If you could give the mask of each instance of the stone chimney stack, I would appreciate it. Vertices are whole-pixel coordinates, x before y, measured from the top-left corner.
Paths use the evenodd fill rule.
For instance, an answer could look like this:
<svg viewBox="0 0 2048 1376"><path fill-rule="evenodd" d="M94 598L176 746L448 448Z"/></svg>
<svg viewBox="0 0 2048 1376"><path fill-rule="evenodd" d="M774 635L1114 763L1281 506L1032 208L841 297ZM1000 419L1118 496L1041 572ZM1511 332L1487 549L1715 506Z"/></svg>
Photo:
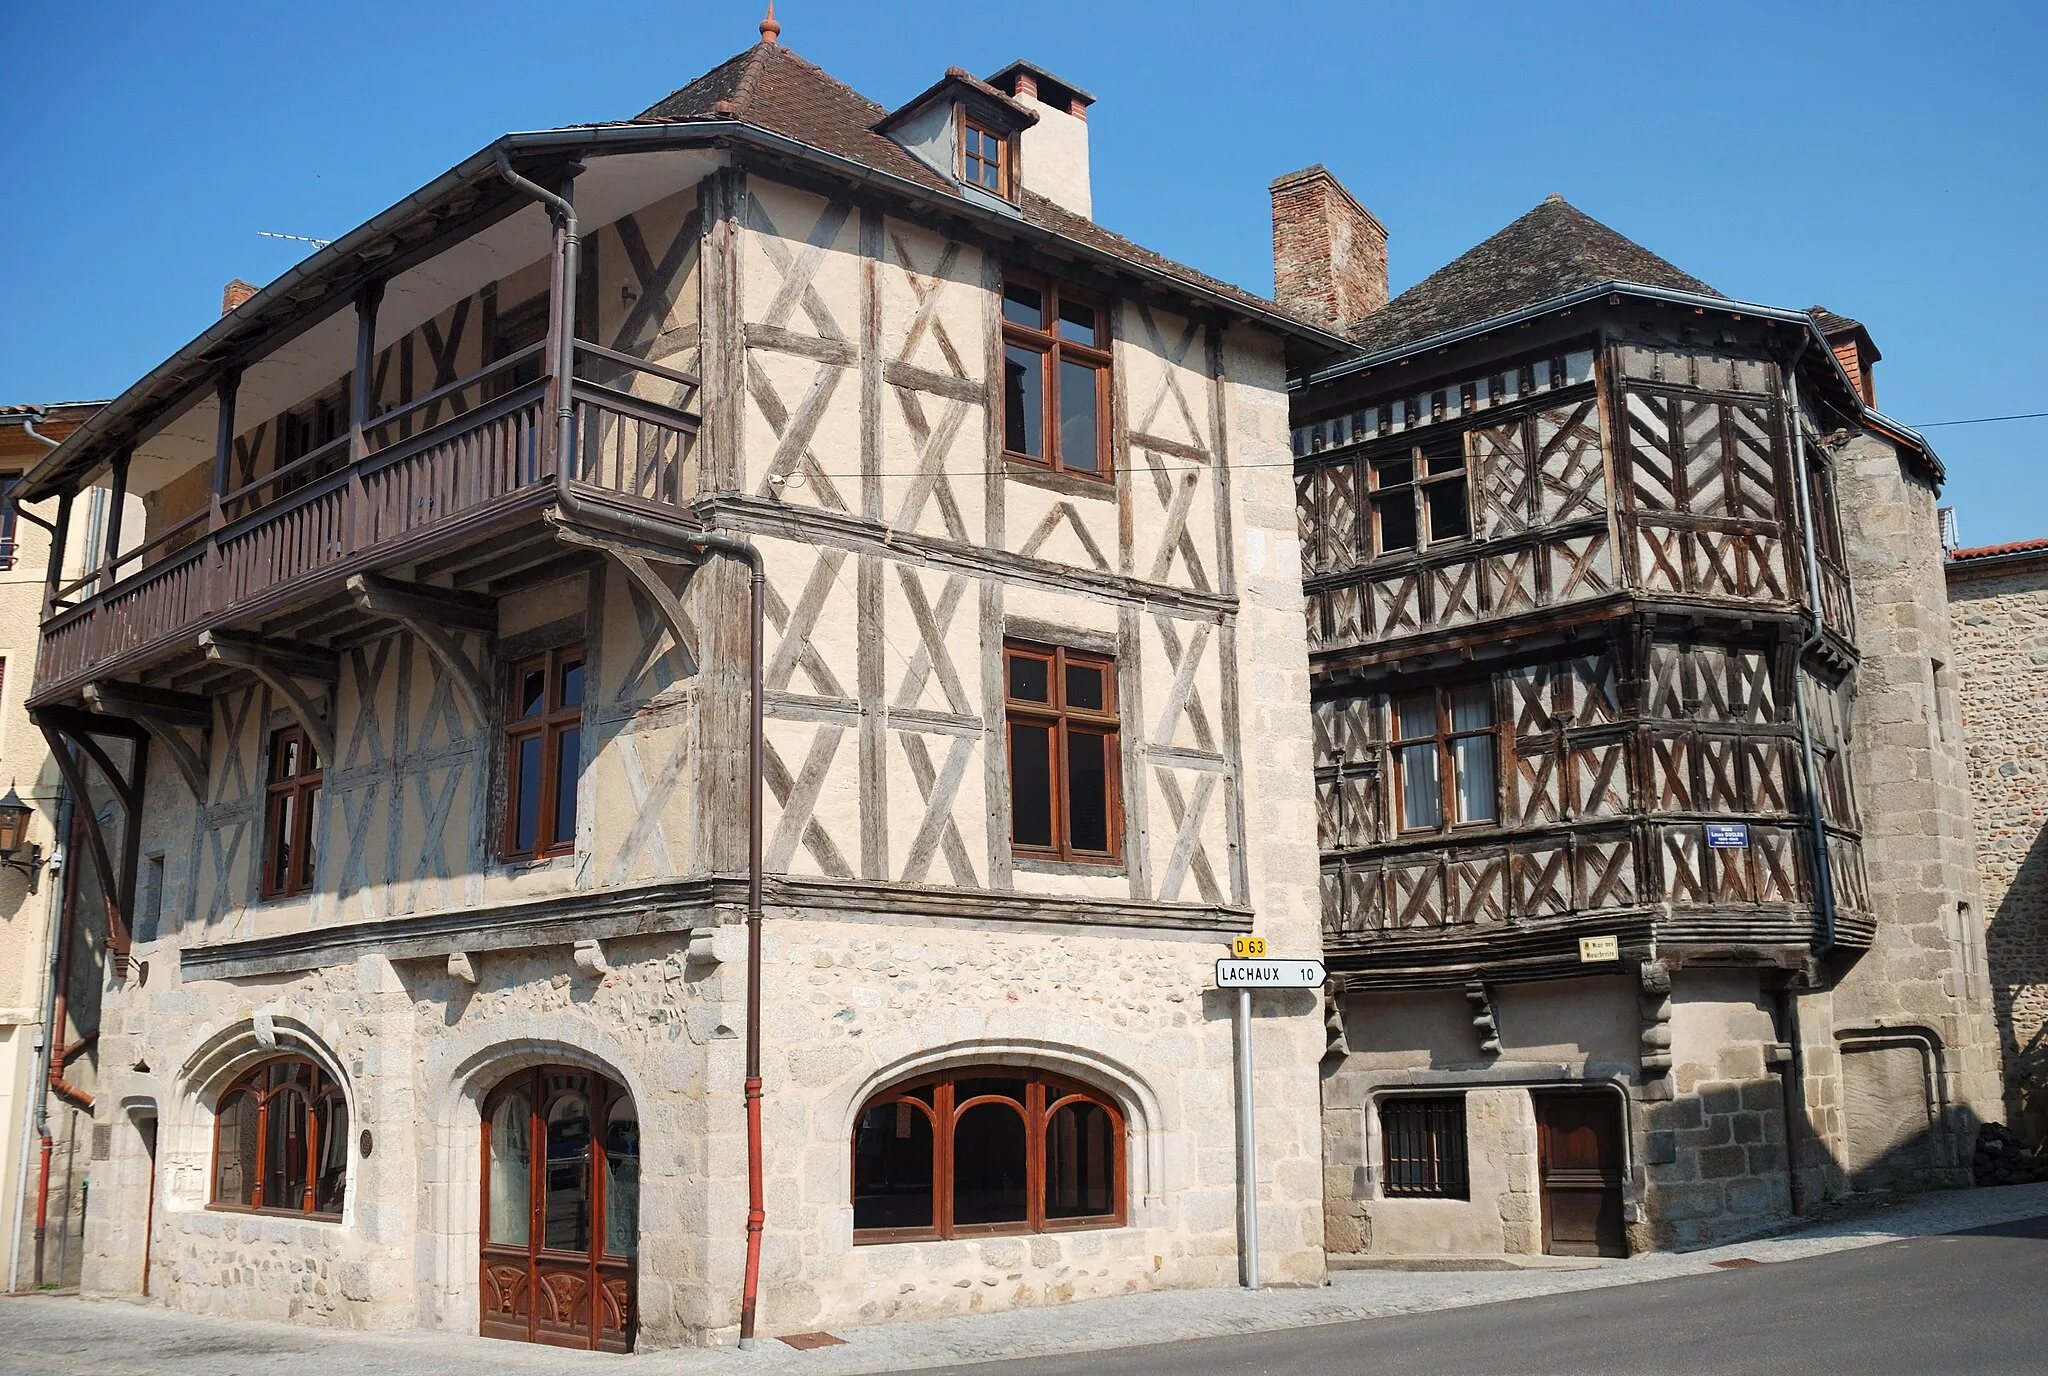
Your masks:
<svg viewBox="0 0 2048 1376"><path fill-rule="evenodd" d="M988 79L988 83L1038 115L1037 122L1022 132L1019 164L1021 186L1084 218L1092 218L1092 209L1087 112L1095 97L1032 64L1018 60Z"/></svg>
<svg viewBox="0 0 2048 1376"><path fill-rule="evenodd" d="M1298 313L1321 321L1337 332L1346 332L1388 302L1387 231L1353 196L1319 163L1271 182L1276 302Z"/></svg>
<svg viewBox="0 0 2048 1376"><path fill-rule="evenodd" d="M223 316L231 312L258 293L262 289L256 285L240 279L233 279L224 287L221 312Z"/></svg>

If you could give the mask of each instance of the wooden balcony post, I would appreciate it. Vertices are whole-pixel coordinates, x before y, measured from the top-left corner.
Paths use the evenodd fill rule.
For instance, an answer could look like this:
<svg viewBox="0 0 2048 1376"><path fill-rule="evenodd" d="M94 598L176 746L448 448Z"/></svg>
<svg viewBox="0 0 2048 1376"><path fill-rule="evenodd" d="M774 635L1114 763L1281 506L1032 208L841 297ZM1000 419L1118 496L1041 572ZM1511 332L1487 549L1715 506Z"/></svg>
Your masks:
<svg viewBox="0 0 2048 1376"><path fill-rule="evenodd" d="M367 501L360 470L368 454L366 430L373 407L375 341L377 312L386 284L380 280L366 285L356 298L357 338L350 392L351 411L350 432L350 473L348 487L348 517L343 523L346 542L345 554L352 554L369 542L370 534L367 528Z"/></svg>
<svg viewBox="0 0 2048 1376"><path fill-rule="evenodd" d="M52 535L46 574L46 589L43 604L43 618L47 619L54 609L56 593L63 581L63 567L72 515L74 493L67 491L60 494Z"/></svg>
<svg viewBox="0 0 2048 1376"><path fill-rule="evenodd" d="M116 581L119 545L122 534L123 517L129 472L133 455L132 449L124 449L112 461L112 486L109 508L105 525L105 540L98 588L104 593Z"/></svg>
<svg viewBox="0 0 2048 1376"><path fill-rule="evenodd" d="M217 418L216 447L209 527L209 534L225 525L225 514L220 499L229 491L230 471L235 431L236 396L240 379L240 369L230 369L222 375L217 384Z"/></svg>

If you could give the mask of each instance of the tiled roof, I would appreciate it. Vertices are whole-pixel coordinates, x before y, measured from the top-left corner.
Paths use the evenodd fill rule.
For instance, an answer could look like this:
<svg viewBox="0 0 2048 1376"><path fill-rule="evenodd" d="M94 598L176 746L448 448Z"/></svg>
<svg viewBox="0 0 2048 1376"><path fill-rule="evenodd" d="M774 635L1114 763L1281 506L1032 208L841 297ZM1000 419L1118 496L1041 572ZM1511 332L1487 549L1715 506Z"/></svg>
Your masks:
<svg viewBox="0 0 2048 1376"><path fill-rule="evenodd" d="M1948 560L1957 563L2036 552L2048 552L2048 539L2035 539L1949 551Z"/></svg>
<svg viewBox="0 0 2048 1376"><path fill-rule="evenodd" d="M1830 338L1842 333L1865 328L1860 321L1837 314L1820 305L1808 307L1806 312L1820 329L1823 335Z"/></svg>
<svg viewBox="0 0 2048 1376"><path fill-rule="evenodd" d="M949 180L874 128L891 112L777 43L763 42L734 56L634 117L636 122L659 123L735 118L947 195L965 200ZM1026 222L1264 313L1290 319L1321 332L1323 326L1269 300L1144 248L1027 190L1020 195L1019 211Z"/></svg>
<svg viewBox="0 0 2048 1376"><path fill-rule="evenodd" d="M1616 280L1719 297L1712 288L1582 212L1554 193L1527 213L1370 315L1353 331L1355 340L1368 353L1376 354L1541 303L1574 291Z"/></svg>

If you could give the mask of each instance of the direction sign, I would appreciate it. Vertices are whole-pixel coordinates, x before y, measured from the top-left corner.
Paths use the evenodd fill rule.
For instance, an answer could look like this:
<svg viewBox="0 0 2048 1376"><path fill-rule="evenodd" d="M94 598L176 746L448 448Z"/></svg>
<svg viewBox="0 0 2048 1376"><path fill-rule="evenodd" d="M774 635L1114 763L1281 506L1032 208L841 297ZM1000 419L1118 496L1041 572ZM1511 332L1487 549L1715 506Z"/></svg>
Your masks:
<svg viewBox="0 0 2048 1376"><path fill-rule="evenodd" d="M1327 976L1323 962L1313 959L1219 959L1216 964L1217 988L1255 989L1260 988L1315 988L1324 984Z"/></svg>
<svg viewBox="0 0 2048 1376"><path fill-rule="evenodd" d="M1749 848L1748 825L1739 823L1706 823L1705 828L1707 845L1711 848Z"/></svg>

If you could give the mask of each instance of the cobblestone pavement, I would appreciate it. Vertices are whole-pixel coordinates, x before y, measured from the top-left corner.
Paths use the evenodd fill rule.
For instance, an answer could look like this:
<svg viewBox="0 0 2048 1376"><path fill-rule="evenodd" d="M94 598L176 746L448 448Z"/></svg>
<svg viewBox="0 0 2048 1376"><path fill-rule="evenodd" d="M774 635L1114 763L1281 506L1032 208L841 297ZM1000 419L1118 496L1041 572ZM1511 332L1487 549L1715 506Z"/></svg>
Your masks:
<svg viewBox="0 0 2048 1376"><path fill-rule="evenodd" d="M1910 1196L1779 1235L1692 1253L1653 1255L1587 1266L1475 1271L1337 1271L1326 1288L1265 1291L1172 1291L924 1322L846 1329L842 1345L801 1352L767 1339L755 1353L690 1349L615 1357L497 1343L488 1345L489 1367L506 1371L608 1370L647 1376L744 1376L802 1372L831 1376L949 1367L1024 1356L1047 1356L1302 1328L1717 1273L1720 1261L1780 1262L2048 1215L2048 1184ZM155 1376L302 1376L308 1360L364 1376L470 1376L479 1364L481 1339L435 1334L357 1334L262 1322L181 1315L136 1302L27 1297L0 1301L0 1372L7 1376Z"/></svg>

